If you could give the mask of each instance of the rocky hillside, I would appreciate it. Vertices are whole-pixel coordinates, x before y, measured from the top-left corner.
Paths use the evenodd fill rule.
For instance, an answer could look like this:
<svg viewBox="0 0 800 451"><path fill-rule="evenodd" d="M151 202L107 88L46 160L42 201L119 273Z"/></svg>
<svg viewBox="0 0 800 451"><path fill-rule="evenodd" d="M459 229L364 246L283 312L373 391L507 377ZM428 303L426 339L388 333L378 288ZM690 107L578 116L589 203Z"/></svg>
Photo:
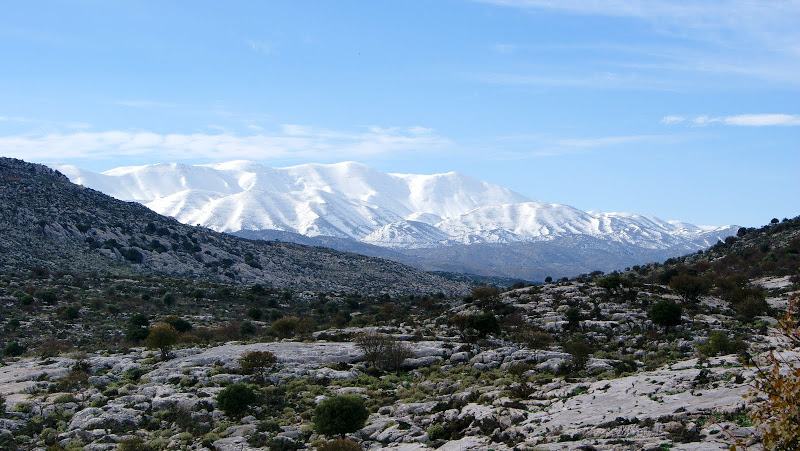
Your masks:
<svg viewBox="0 0 800 451"><path fill-rule="evenodd" d="M204 228L189 226L159 215L139 204L120 201L96 191L73 184L63 175L46 167L2 157L0 164L0 265L4 272L25 268L41 268L54 271L145 273L243 283L256 283L303 290L360 292L365 293L464 293L465 285L389 261L331 250L284 243L251 241L215 232Z"/></svg>
<svg viewBox="0 0 800 451"><path fill-rule="evenodd" d="M0 278L0 300L3 304L4 357L0 372L0 396L5 399L6 413L0 412L0 448L25 449L158 450L162 449L229 450L428 450L695 450L762 449L765 424L753 420L752 409L765 401L752 392L754 379L774 350L787 362L798 362L800 348L776 331L789 300L800 296L800 217L741 232L740 236L703 253L610 274L599 273L504 291L482 286L463 299L436 297L367 298L292 292L220 283L189 286L177 279L81 279L54 274L8 274ZM344 431L345 441L322 426L328 400L355 402L366 410ZM32 330L45 330L57 340L39 344L28 342ZM155 341L165 322L174 330L173 341ZM266 359L262 372L253 369L252 353Z"/></svg>

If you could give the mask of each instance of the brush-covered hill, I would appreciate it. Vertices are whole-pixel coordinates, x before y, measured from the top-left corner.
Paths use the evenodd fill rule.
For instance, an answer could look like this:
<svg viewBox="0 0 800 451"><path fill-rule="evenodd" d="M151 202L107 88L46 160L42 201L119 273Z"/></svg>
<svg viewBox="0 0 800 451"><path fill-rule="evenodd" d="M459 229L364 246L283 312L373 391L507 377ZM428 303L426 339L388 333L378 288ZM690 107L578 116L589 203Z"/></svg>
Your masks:
<svg viewBox="0 0 800 451"><path fill-rule="evenodd" d="M389 261L331 250L292 244L248 240L184 224L156 213L140 204L120 201L97 191L71 183L63 174L47 167L14 159L0 158L0 268L5 272L28 268L62 271L159 274L225 282L256 283L302 290L357 292L362 293L435 293L458 294L466 291L466 285Z"/></svg>

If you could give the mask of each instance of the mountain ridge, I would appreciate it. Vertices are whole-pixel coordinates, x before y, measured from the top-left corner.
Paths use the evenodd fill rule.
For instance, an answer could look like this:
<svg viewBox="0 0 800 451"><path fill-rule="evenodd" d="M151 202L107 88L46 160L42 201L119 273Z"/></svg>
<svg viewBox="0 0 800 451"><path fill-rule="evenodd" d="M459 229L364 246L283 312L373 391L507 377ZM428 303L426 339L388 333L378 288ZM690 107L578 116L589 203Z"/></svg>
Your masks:
<svg viewBox="0 0 800 451"><path fill-rule="evenodd" d="M294 244L249 240L181 223L174 219L162 216L138 203L121 201L98 191L71 183L66 176L45 166L7 158L0 159L0 266L15 270L41 267L52 270L121 273L146 273L250 284L258 283L276 287L337 292L390 293L465 293L467 285L387 260Z"/></svg>
<svg viewBox="0 0 800 451"><path fill-rule="evenodd" d="M224 232L267 229L288 231L310 236L323 235L354 239L386 247L417 248L442 245L546 240L571 235L591 235L645 247L666 249L678 244L699 248L710 244L702 238L709 234L733 234L738 226L701 226L628 213L583 211L567 205L534 201L507 188L453 172L429 174L384 173L352 161L330 164L313 163L274 169L254 162L238 161L200 165L170 163L116 168L100 173L84 171L72 166L60 167L74 182L94 188L120 199L140 202L157 212L171 216L184 223L199 224ZM704 244L690 246L699 238Z"/></svg>
<svg viewBox="0 0 800 451"><path fill-rule="evenodd" d="M584 211L564 204L534 201L507 188L453 172L423 175L419 174L384 173L357 162L327 164L313 163L274 169L255 162L242 160L200 165L172 163L122 167L96 174L70 166L60 167L74 182L92 187L120 199L140 202L153 210L187 224L196 224L241 236L275 237L277 231L286 232L285 241L330 247L339 250L386 258L430 271L459 272L516 279L539 280L546 275L557 277L572 276L586 271L618 269L702 250L735 233L738 226L705 226L629 213ZM317 238L309 242L291 234ZM542 254L558 258L541 259Z"/></svg>

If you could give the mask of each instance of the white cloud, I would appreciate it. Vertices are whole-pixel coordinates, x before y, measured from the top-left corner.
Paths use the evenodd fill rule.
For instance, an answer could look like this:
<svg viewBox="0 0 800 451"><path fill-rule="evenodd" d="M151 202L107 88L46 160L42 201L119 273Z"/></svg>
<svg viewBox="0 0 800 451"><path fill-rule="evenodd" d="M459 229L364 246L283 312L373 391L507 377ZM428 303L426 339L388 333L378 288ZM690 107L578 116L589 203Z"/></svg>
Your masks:
<svg viewBox="0 0 800 451"><path fill-rule="evenodd" d="M730 116L723 118L723 122L727 125L746 126L800 126L800 115L780 114L744 114L742 115Z"/></svg>
<svg viewBox="0 0 800 451"><path fill-rule="evenodd" d="M685 121L686 119L685 117L676 115L667 115L669 116L665 116L660 120L664 124L671 125L681 123Z"/></svg>
<svg viewBox="0 0 800 451"><path fill-rule="evenodd" d="M785 114L777 113L768 113L766 114L746 114L727 116L711 116L705 115L697 116L691 119L692 124L698 126L705 126L713 124L719 124L733 126L762 127L765 126L800 126L800 115ZM666 116L661 123L678 123L676 122L666 122L667 118L677 117L679 116Z"/></svg>
<svg viewBox="0 0 800 451"><path fill-rule="evenodd" d="M248 135L199 133L185 134L176 133L164 134L147 131L119 131L56 133L33 135L0 136L0 155L36 160L105 159L126 156L136 156L162 160L201 159L250 159L293 158L335 159L365 157L400 152L440 150L448 145L449 141L426 128L374 127L362 131L346 132L293 125L285 125L280 132L270 134L262 133Z"/></svg>

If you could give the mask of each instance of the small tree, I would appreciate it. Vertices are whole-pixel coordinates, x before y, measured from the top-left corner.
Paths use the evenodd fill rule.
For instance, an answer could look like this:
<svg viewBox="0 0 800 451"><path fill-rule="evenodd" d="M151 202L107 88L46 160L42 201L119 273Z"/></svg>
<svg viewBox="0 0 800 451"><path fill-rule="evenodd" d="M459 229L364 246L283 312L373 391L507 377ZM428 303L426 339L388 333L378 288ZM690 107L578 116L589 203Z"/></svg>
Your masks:
<svg viewBox="0 0 800 451"><path fill-rule="evenodd" d="M571 330L575 330L580 326L580 322L582 318L581 310L577 307L572 306L568 308L565 312L565 318L567 322L567 327Z"/></svg>
<svg viewBox="0 0 800 451"><path fill-rule="evenodd" d="M364 353L364 359L367 363L376 368L383 371L395 371L399 370L403 361L407 358L411 357L412 353L405 344L387 335L375 333L365 333L356 338L356 344Z"/></svg>
<svg viewBox="0 0 800 451"><path fill-rule="evenodd" d="M575 336L563 344L563 349L572 356L571 366L573 371L580 371L584 369L593 350L590 344L581 336Z"/></svg>
<svg viewBox="0 0 800 451"><path fill-rule="evenodd" d="M300 319L296 317L285 317L276 320L272 323L271 327L274 334L280 338L289 338L294 336L297 332L300 326Z"/></svg>
<svg viewBox="0 0 800 451"><path fill-rule="evenodd" d="M149 319L144 315L140 313L136 313L129 318L125 334L127 339L134 342L139 342L145 339L148 335Z"/></svg>
<svg viewBox="0 0 800 451"><path fill-rule="evenodd" d="M486 301L494 299L499 297L500 293L498 289L493 286L486 285L473 288L471 293L473 298L480 301Z"/></svg>
<svg viewBox="0 0 800 451"><path fill-rule="evenodd" d="M251 374L258 380L262 382L266 379L266 375L277 361L277 357L270 351L251 351L241 356L239 362L241 369L244 374Z"/></svg>
<svg viewBox="0 0 800 451"><path fill-rule="evenodd" d="M247 384L235 383L228 386L218 393L216 398L218 406L229 416L233 418L238 418L242 416L254 405L259 401L259 393Z"/></svg>
<svg viewBox="0 0 800 451"><path fill-rule="evenodd" d="M708 340L704 343L697 346L697 348L701 355L708 357L738 353L746 350L746 346L743 341L736 339L731 339L726 333L719 331L714 331L709 334Z"/></svg>
<svg viewBox="0 0 800 451"><path fill-rule="evenodd" d="M263 312L260 308L256 307L253 307L247 310L247 316L253 320L257 320L255 321L261 320L263 316Z"/></svg>
<svg viewBox="0 0 800 451"><path fill-rule="evenodd" d="M162 321L174 327L178 333L183 333L191 331L193 327L190 322L181 318L177 316L172 315L164 318Z"/></svg>
<svg viewBox="0 0 800 451"><path fill-rule="evenodd" d="M664 327L665 331L669 330L671 327L679 325L681 321L682 308L674 302L669 300L662 300L655 303L649 310L648 315L653 322L658 325Z"/></svg>
<svg viewBox="0 0 800 451"><path fill-rule="evenodd" d="M619 273L615 272L604 277L599 278L596 282L597 286L603 288L609 293L613 292L620 288L623 284L623 279Z"/></svg>
<svg viewBox="0 0 800 451"><path fill-rule="evenodd" d="M178 334L174 327L167 323L157 323L150 328L150 329L146 339L146 344L148 348L160 350L162 360L167 360L171 347L177 342Z"/></svg>
<svg viewBox="0 0 800 451"><path fill-rule="evenodd" d="M708 294L711 287L709 280L703 277L689 274L687 273L681 273L672 277L669 282L669 287L688 301L695 301L701 296Z"/></svg>
<svg viewBox="0 0 800 451"><path fill-rule="evenodd" d="M25 352L26 348L17 341L12 341L7 344L4 348L3 354L7 357L16 357L21 355Z"/></svg>
<svg viewBox="0 0 800 451"><path fill-rule="evenodd" d="M369 416L369 413L365 406L362 398L354 395L342 395L325 399L315 409L313 420L314 427L317 432L324 435L331 436L339 435L343 438L345 434L355 432L363 428Z"/></svg>
<svg viewBox="0 0 800 451"><path fill-rule="evenodd" d="M462 335L466 339L483 338L492 333L499 333L501 329L498 321L494 314L490 312L483 312L475 314L458 314L451 318L451 323L458 328Z"/></svg>

